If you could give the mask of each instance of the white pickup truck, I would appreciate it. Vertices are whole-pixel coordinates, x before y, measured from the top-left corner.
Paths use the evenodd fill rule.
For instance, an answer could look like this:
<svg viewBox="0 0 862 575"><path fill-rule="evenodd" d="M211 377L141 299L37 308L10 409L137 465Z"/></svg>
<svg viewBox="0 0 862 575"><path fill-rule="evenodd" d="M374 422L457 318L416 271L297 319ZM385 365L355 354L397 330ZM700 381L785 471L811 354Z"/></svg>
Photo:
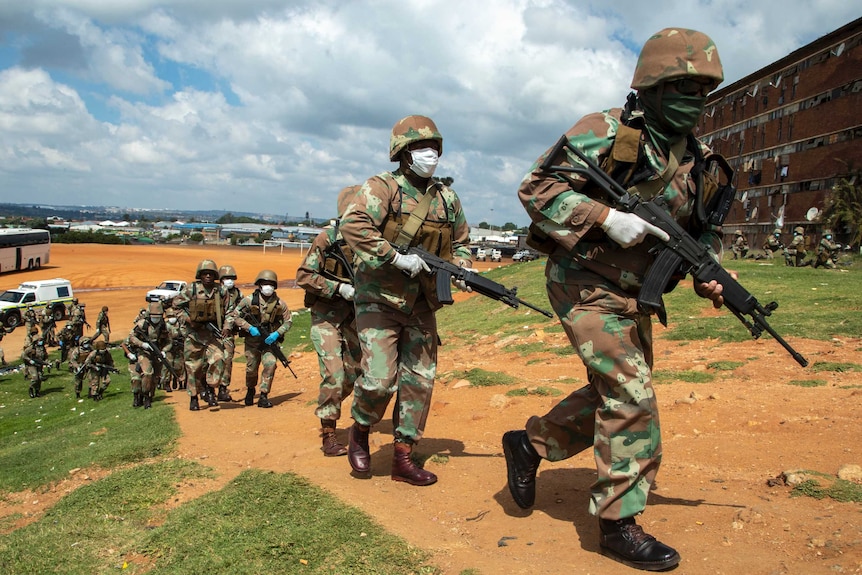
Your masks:
<svg viewBox="0 0 862 575"><path fill-rule="evenodd" d="M165 280L159 284L156 288L148 291L146 295L146 301L151 302L158 301L162 301L166 306L170 305L171 301L185 289L187 282L182 280Z"/></svg>

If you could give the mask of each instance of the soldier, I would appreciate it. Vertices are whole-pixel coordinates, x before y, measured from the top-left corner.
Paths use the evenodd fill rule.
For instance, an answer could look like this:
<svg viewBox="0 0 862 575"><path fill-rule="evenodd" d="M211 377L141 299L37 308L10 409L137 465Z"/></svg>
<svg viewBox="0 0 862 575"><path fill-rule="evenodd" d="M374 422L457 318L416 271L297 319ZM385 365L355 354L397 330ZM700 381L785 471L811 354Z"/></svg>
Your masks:
<svg viewBox="0 0 862 575"><path fill-rule="evenodd" d="M42 332L42 339L44 340L46 347L53 347L58 345L57 337L55 331L55 322L52 311L47 307L42 309L39 319Z"/></svg>
<svg viewBox="0 0 862 575"><path fill-rule="evenodd" d="M733 259L746 259L749 249L748 241L743 234L742 231L737 229L735 232L732 247Z"/></svg>
<svg viewBox="0 0 862 575"><path fill-rule="evenodd" d="M26 347L34 342L39 339L39 328L34 325L34 326L26 329L24 339L24 346Z"/></svg>
<svg viewBox="0 0 862 575"><path fill-rule="evenodd" d="M224 265L219 268L219 280L225 292L225 320L222 332L222 343L225 358L224 371L217 398L220 401L233 401L230 395L229 390L232 378L232 369L236 346L230 312L236 307L243 296L240 290L235 285L237 275L233 266Z"/></svg>
<svg viewBox="0 0 862 575"><path fill-rule="evenodd" d="M39 321L39 317L32 304L28 304L24 313L24 318L25 333L31 332L33 328L38 328Z"/></svg>
<svg viewBox="0 0 862 575"><path fill-rule="evenodd" d="M794 228L793 233L793 238L790 245L785 252L785 258L787 266L796 267L804 267L811 264L804 260L807 253L806 246L807 241L805 236L803 227L799 226Z"/></svg>
<svg viewBox="0 0 862 575"><path fill-rule="evenodd" d="M361 349L359 343L352 300L355 292L352 282L353 253L343 240L336 221L336 226L328 227L315 238L296 274L296 285L306 290L304 305L310 309L311 317L310 339L317 353L321 378L316 415L320 420L322 429L322 450L325 456L340 456L347 454L347 448L338 441L335 434L337 423L340 417L342 401L351 394L355 383L361 373ZM341 217L351 197L360 186L351 186L342 190L338 197L338 216Z"/></svg>
<svg viewBox="0 0 862 575"><path fill-rule="evenodd" d="M43 380L43 368L48 365L48 354L45 348L43 339L37 337L30 343L24 347L21 356L22 361L25 366L25 376L30 382L28 393L30 398L35 398L40 396L41 385Z"/></svg>
<svg viewBox="0 0 862 575"><path fill-rule="evenodd" d="M766 240L764 241L763 248L766 259L774 259L775 253L780 250L784 250L785 246L781 240L781 230L777 227L771 235L767 236Z"/></svg>
<svg viewBox="0 0 862 575"><path fill-rule="evenodd" d="M287 304L279 298L276 292L278 280L275 272L271 270L262 270L255 279L256 290L250 295L244 296L238 305L231 311L231 322L248 334L245 338L246 382L246 395L244 401L245 406L253 405L258 378L258 368L262 365L260 376L260 394L258 400L258 408L270 408L274 406L268 398L276 368L276 355L281 353L280 344L284 335L292 326L292 316Z"/></svg>
<svg viewBox="0 0 862 575"><path fill-rule="evenodd" d="M96 401L100 401L103 397L104 393L111 383L110 372L118 372L114 365L114 362L105 342L100 340L93 343L93 350L89 353L81 367L81 371L85 374L88 380L89 390L89 397Z"/></svg>
<svg viewBox="0 0 862 575"><path fill-rule="evenodd" d="M143 392L142 394L142 372L138 360L137 354L133 351L131 343L127 337L120 345L128 361L128 368L130 379L130 389L133 395L133 409L142 405ZM135 321L141 321L142 317L140 313Z"/></svg>
<svg viewBox="0 0 862 575"><path fill-rule="evenodd" d="M93 337L93 341L97 339L103 334L105 342L109 342L111 329L108 314L109 306L103 306L97 317L96 324L96 332Z"/></svg>
<svg viewBox="0 0 862 575"><path fill-rule="evenodd" d="M658 403L652 383L653 345L651 312L636 301L646 271L652 264L658 239L669 240L667 233L637 216L608 206L604 195L577 174L571 185L540 169L548 151L522 180L518 196L531 218L552 245L546 268L548 297L570 341L586 367L589 383L557 404L546 415L529 417L524 429L507 432L502 438L510 492L517 505L525 509L534 505L537 469L542 459L561 461L588 449L595 455L598 478L591 488L590 513L599 517L599 549L611 558L638 569L665 570L679 564L679 553L644 532L634 518L643 512L662 456ZM701 170L709 148L692 136L709 94L724 78L721 63L714 42L700 31L667 28L648 38L640 54L631 87L635 89L624 109L616 108L584 117L565 134L570 144L590 157L631 192L645 197L660 196L677 221L718 258L722 251L721 232L694 208L717 179ZM722 287L715 282L694 284L695 292L720 307ZM554 164L574 165L578 159L567 150L552 160ZM632 184L631 175L645 176Z"/></svg>
<svg viewBox="0 0 862 575"><path fill-rule="evenodd" d="M177 316L176 310L172 306L165 310L166 326L171 342L170 347L165 350L166 360L171 367L173 373L168 369L163 370L161 386L165 391L169 392L173 389L186 389L186 374L183 356L183 351L185 335L185 331Z"/></svg>
<svg viewBox="0 0 862 575"><path fill-rule="evenodd" d="M128 337L128 341L137 358L138 369L141 374L141 389L133 400L133 407L141 406L145 409L150 409L152 405L156 384L161 381L161 377L165 351L171 347L170 337L164 319L164 310L162 302L156 301L149 304L147 317L137 320Z"/></svg>
<svg viewBox="0 0 862 575"><path fill-rule="evenodd" d="M7 366L7 362L6 362L4 353L2 348L0 348L0 366L4 367ZM3 339L7 333L6 329L0 324L0 343Z"/></svg>
<svg viewBox="0 0 862 575"><path fill-rule="evenodd" d="M80 398L80 394L83 386L83 379L85 375L85 371L83 368L84 363L93 349L91 339L87 337L82 337L77 343L70 348L69 355L69 369L74 375L75 398Z"/></svg>
<svg viewBox="0 0 862 575"><path fill-rule="evenodd" d="M814 268L824 266L829 269L835 269L841 245L833 241L832 231L826 228L819 243L816 259L813 265Z"/></svg>
<svg viewBox="0 0 862 575"><path fill-rule="evenodd" d="M195 281L187 286L181 293L176 296L172 304L176 308L187 335L184 345L184 355L188 392L190 399L190 411L200 410L198 394L215 410L219 409L216 393L221 383L221 378L224 371L224 351L216 332L220 332L224 319L224 289L216 282L219 268L213 260L203 259L197 267Z"/></svg>
<svg viewBox="0 0 862 575"><path fill-rule="evenodd" d="M69 360L69 353L71 349L77 346L77 344L74 333L71 326L67 323L60 331L58 335L58 344L60 347L60 361L63 362Z"/></svg>
<svg viewBox="0 0 862 575"><path fill-rule="evenodd" d="M69 310L69 320L68 324L71 325L73 331L76 338L82 338L85 324L88 326L86 319L85 309L84 308L85 304L79 303L77 298L73 299L73 300Z"/></svg>
<svg viewBox="0 0 862 575"><path fill-rule="evenodd" d="M435 312L441 307L428 265L416 254L401 254L394 248L419 245L438 256L470 268L469 228L458 195L445 185L432 179L443 145L443 139L432 119L414 114L398 121L393 128L390 140L390 160L400 165L394 172L384 172L368 179L354 195L341 221L341 234L356 255L355 301L356 319L362 353L362 378L356 382L351 413L355 421L348 435L348 460L356 476L367 477L370 471L369 431L383 416L392 396L396 396L393 457L391 479L419 486L431 485L437 481L436 475L416 465L411 458L413 447L422 437L428 416L436 371L438 336Z"/></svg>

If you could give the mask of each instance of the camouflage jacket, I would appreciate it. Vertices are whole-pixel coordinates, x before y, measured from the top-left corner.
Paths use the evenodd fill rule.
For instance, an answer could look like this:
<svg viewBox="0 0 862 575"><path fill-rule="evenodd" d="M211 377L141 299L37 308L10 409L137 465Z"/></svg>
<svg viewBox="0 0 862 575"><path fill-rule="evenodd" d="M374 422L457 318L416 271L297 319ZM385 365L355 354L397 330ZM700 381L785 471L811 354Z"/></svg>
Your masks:
<svg viewBox="0 0 862 575"><path fill-rule="evenodd" d="M292 315L286 303L275 293L268 300L256 289L252 294L243 297L237 305L230 313L232 324L238 327L247 333L252 324L256 324L260 332L259 340L262 342L264 338L275 330L282 336L292 327ZM257 339L244 335L247 345L250 339Z"/></svg>
<svg viewBox="0 0 862 575"><path fill-rule="evenodd" d="M342 219L340 228L344 238L355 254L355 304L381 304L410 314L422 294L432 310L439 309L433 279L429 274L422 273L415 278L409 278L391 264L396 252L395 248L384 238L382 232L388 218L411 213L416 207L422 192L414 187L403 174L397 171L382 173L367 180L354 196ZM452 253L439 255L452 261L463 260L470 267L469 227L457 194L444 185L432 199L426 221L448 222L452 232Z"/></svg>
<svg viewBox="0 0 862 575"><path fill-rule="evenodd" d="M127 340L137 354L145 353L152 354L158 351L144 352L143 345L145 339L161 350L166 352L170 349L171 343L170 335L167 327L167 323L163 321L157 324L153 324L148 317L138 318L129 335Z"/></svg>
<svg viewBox="0 0 862 575"><path fill-rule="evenodd" d="M536 162L524 178L518 192L519 198L530 217L557 243L547 262L546 275L550 280L563 283L581 279L586 275L597 274L631 294L637 294L643 282L645 273L655 258L649 251L659 240L650 236L643 242L629 248L622 248L606 236L599 224L607 215L609 207L599 191L585 180L576 176L583 184L578 190L572 190L569 184L541 171L538 167L552 149L548 149ZM621 109L615 108L585 116L566 133L569 141L601 166L608 156L620 124ZM688 228L694 208L696 186L690 172L694 164L693 154L687 150L671 180L662 193L673 216L684 229ZM667 164L667 159L651 142L644 131L641 135L640 150L653 174L649 179L657 179ZM719 259L722 252L721 234L718 229L695 235ZM567 151L567 157L555 160L555 164L571 165L576 159ZM699 141L701 156L706 156L710 150Z"/></svg>
<svg viewBox="0 0 862 575"><path fill-rule="evenodd" d="M336 325L340 325L343 321L354 316L354 306L352 301L343 300L338 291L339 284L346 283L325 274L328 259L327 252L341 237L338 228L333 227L325 229L319 233L312 243L307 254L296 273L296 284L312 296L305 298L313 313Z"/></svg>
<svg viewBox="0 0 862 575"><path fill-rule="evenodd" d="M203 300L215 300L215 305L218 316L218 320L213 320L212 323L221 329L225 320L227 295L226 290L223 286L216 284L209 290L206 289L201 281L195 281L189 285L173 299L172 306L178 311L178 316L184 325L190 328L201 330L206 328L204 327L205 323L194 322L190 316L190 307L192 300L196 299Z"/></svg>

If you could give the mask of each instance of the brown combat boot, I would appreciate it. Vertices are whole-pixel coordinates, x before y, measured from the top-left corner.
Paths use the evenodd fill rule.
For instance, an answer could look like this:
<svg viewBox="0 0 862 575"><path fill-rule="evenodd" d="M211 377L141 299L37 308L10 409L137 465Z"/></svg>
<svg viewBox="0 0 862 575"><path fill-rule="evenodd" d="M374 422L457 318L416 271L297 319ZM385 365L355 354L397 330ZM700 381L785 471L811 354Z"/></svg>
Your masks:
<svg viewBox="0 0 862 575"><path fill-rule="evenodd" d="M329 457L342 456L347 454L347 448L338 442L335 432L335 422L328 420L321 420L322 428L322 450L325 456Z"/></svg>
<svg viewBox="0 0 862 575"><path fill-rule="evenodd" d="M417 486L427 486L434 483L438 480L436 475L417 466L411 459L412 447L410 444L402 442L394 442L394 450L391 479L397 481L402 481Z"/></svg>
<svg viewBox="0 0 862 575"><path fill-rule="evenodd" d="M354 423L349 430L348 455L348 460L350 465L354 472L360 475L368 475L370 472L370 453L368 441L369 431L370 428Z"/></svg>

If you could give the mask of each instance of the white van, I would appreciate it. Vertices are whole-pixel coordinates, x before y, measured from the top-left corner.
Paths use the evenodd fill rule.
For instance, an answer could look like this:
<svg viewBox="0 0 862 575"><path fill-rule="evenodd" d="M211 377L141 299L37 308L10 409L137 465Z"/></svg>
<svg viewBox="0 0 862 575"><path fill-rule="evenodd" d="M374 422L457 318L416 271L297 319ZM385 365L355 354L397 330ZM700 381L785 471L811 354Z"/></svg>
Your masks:
<svg viewBox="0 0 862 575"><path fill-rule="evenodd" d="M476 261L486 261L487 255L487 251L483 248L478 248L476 252L476 256L475 257Z"/></svg>
<svg viewBox="0 0 862 575"><path fill-rule="evenodd" d="M67 305L71 303L73 298L73 291L70 281L60 278L55 279L30 281L19 285L18 289L8 290L0 294L0 321L9 328L14 328L22 323L22 317L28 306L33 306L36 311L40 311L44 308L49 308L56 322L65 318L67 313Z"/></svg>

